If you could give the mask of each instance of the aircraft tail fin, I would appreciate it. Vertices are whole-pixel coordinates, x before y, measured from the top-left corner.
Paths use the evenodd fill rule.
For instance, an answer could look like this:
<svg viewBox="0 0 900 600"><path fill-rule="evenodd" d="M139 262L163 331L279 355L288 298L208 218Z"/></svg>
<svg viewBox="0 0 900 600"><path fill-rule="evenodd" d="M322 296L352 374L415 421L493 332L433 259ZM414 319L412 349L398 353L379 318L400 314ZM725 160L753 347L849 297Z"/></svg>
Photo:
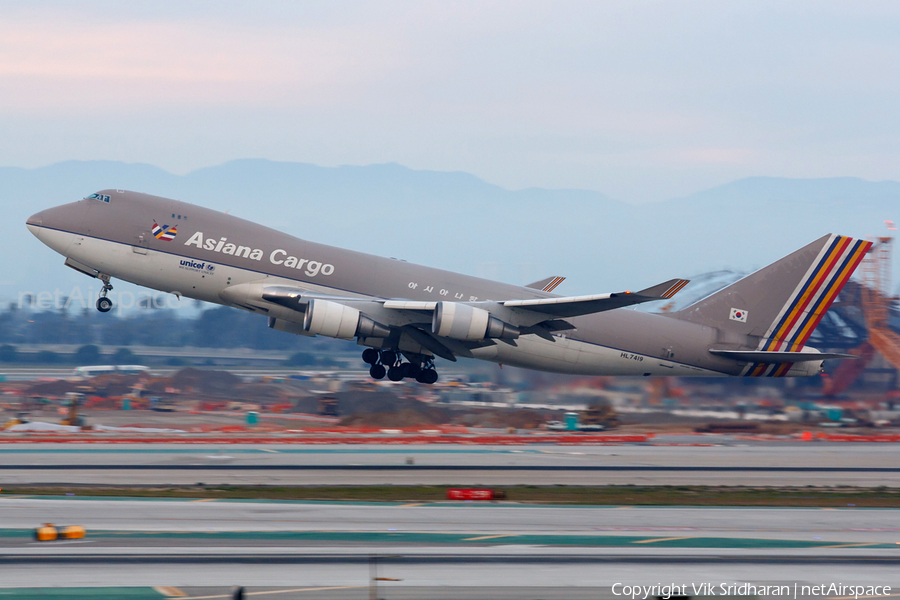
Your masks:
<svg viewBox="0 0 900 600"><path fill-rule="evenodd" d="M734 333L736 339L743 335L759 338L757 351L796 352L802 348L821 319L870 248L873 243L860 239L832 234L827 235L781 259L672 315L676 318L717 328L725 334ZM760 363L752 366L748 375L778 375L764 371L785 367Z"/></svg>
<svg viewBox="0 0 900 600"><path fill-rule="evenodd" d="M552 292L557 286L563 282L566 278L561 276L552 276L530 284L524 287L536 289L546 292Z"/></svg>

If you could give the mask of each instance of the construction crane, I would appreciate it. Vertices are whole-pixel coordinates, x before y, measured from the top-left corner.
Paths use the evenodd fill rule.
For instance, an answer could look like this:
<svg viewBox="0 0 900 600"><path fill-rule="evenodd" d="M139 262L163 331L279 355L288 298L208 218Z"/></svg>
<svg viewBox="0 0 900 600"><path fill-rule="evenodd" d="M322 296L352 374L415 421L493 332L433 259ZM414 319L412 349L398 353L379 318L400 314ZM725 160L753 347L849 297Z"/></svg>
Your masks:
<svg viewBox="0 0 900 600"><path fill-rule="evenodd" d="M900 337L889 328L889 320L890 306L897 300L890 295L891 255L893 236L878 237L863 264L863 280L865 285L862 291L863 309L869 332L869 342L895 368L900 369ZM892 222L887 222L890 229L895 229Z"/></svg>
<svg viewBox="0 0 900 600"><path fill-rule="evenodd" d="M891 256L894 237L890 236L883 236L877 238L863 261L861 271L863 283L861 294L862 308L868 331L868 340L850 352L860 358L855 361L843 361L826 381L823 387L823 393L828 396L836 396L849 387L862 373L877 351L894 367L900 371L900 337L889 328L890 307L896 300L890 293ZM885 221L889 230L897 230L892 221Z"/></svg>

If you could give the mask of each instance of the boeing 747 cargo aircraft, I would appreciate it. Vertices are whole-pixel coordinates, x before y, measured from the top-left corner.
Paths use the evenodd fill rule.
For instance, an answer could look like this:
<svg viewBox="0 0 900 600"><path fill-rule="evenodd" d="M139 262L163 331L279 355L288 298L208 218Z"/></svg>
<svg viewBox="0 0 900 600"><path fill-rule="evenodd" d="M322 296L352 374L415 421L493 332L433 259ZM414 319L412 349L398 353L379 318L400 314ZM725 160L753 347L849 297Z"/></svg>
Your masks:
<svg viewBox="0 0 900 600"><path fill-rule="evenodd" d="M811 376L820 372L823 360L845 355L826 354L804 344L870 247L869 241L829 234L677 313L653 314L627 309L631 305L670 298L689 282L677 278L640 290L567 297L552 294L562 277L554 277L521 287L314 243L226 214L170 199L121 190L104 190L72 203L39 212L27 220L28 229L45 244L65 257L65 265L104 282L96 308L105 313L113 306L107 295L113 278L181 296L238 308L267 316L269 328L292 334L357 340L372 377L435 383L435 357L451 361L466 357L537 370L586 375L750 376L755 377Z"/></svg>

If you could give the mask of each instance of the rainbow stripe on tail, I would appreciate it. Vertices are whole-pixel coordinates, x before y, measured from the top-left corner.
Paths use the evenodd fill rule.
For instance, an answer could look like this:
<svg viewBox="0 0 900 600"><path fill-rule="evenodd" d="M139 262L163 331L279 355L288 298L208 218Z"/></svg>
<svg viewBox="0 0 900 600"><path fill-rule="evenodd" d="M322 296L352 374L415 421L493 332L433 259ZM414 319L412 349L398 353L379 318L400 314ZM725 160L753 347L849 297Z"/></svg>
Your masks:
<svg viewBox="0 0 900 600"><path fill-rule="evenodd" d="M766 351L798 351L803 347L822 318L872 245L872 242L840 235L832 235L819 254L763 337L758 349ZM793 363L770 364L752 363L745 370L746 376L763 377L767 376L776 377L784 376L790 369Z"/></svg>

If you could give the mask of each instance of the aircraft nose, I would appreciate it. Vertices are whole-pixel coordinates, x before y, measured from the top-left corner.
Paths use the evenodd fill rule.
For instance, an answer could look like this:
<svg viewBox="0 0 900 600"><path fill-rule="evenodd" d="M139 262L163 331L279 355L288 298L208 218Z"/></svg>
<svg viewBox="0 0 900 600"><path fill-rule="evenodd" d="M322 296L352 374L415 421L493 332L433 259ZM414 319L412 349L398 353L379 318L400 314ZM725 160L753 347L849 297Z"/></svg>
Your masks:
<svg viewBox="0 0 900 600"><path fill-rule="evenodd" d="M45 211L41 211L29 217L26 221L26 225L31 233L40 239L40 233L42 229L43 222L43 218Z"/></svg>
<svg viewBox="0 0 900 600"><path fill-rule="evenodd" d="M32 225L41 226L43 223L43 216L46 211L41 211L36 213L28 218L26 222L27 225Z"/></svg>

